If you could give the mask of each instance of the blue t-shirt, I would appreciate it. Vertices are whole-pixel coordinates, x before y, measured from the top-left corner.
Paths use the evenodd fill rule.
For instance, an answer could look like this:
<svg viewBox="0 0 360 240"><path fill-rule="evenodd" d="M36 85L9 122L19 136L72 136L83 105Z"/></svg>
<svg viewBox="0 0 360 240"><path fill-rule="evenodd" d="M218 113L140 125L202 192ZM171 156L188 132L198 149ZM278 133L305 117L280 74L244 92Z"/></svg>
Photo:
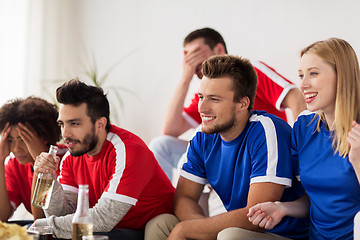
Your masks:
<svg viewBox="0 0 360 240"><path fill-rule="evenodd" d="M318 121L318 116L313 113L307 112L307 115L300 115L294 125L292 136L292 143L291 150L297 175L299 175L302 184L311 201L310 210L310 239L340 239L344 240L349 239L353 239L353 220L357 212L360 211L360 187L353 167L349 161L347 156L344 158L337 153L335 155L332 145L332 139L331 132L326 130L324 122L320 123L320 133L316 129Z"/></svg>
<svg viewBox="0 0 360 240"><path fill-rule="evenodd" d="M280 201L292 201L302 196L304 192L294 176L290 154L291 127L286 122L275 116L262 111L252 111L249 120L241 134L233 140L228 142L221 139L220 134L213 134L209 135L199 132L196 135L190 142L187 157L187 161L183 166L181 173L182 176L188 179L201 184L209 183L218 194L224 205L228 211L243 208L247 205L248 192L250 184L261 182L270 182L287 186ZM293 238L306 236L308 229L308 223L307 219L298 219L285 217L271 232L287 237Z"/></svg>

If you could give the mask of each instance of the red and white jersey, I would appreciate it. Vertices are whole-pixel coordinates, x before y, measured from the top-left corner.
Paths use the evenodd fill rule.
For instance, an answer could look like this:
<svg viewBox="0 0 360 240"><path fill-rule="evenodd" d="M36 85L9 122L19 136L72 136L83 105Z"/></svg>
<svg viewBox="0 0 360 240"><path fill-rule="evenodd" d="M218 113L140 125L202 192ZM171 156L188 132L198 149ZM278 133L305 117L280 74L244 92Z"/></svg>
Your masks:
<svg viewBox="0 0 360 240"><path fill-rule="evenodd" d="M65 155L61 163L59 181L62 185L64 190L77 192L79 184L89 184L89 204L91 208L97 203L100 198L107 198L133 205L129 211L114 228L139 229L144 229L146 222L156 216L165 213L172 213L172 205L174 189L169 180L158 164L153 154L139 137L130 132L112 125L100 153L92 157L86 154L76 157L69 154Z"/></svg>
<svg viewBox="0 0 360 240"><path fill-rule="evenodd" d="M31 212L31 190L33 175L33 170L31 164L29 163L22 165L15 157L11 152L10 157L5 167L5 172L6 186L11 205L13 206L14 210L22 203L23 203L27 211ZM61 159L67 150L66 145L59 144L57 145L59 148L57 154Z"/></svg>
<svg viewBox="0 0 360 240"><path fill-rule="evenodd" d="M287 121L286 113L285 112L281 105L289 90L296 87L293 83L275 71L275 70L264 63L259 61L252 61L252 64L257 74L258 80L257 88L253 110L264 110L269 113L273 114ZM183 109L183 115L186 120L194 127L198 126L201 122L200 114L198 112L198 106L199 98L196 93L189 106Z"/></svg>

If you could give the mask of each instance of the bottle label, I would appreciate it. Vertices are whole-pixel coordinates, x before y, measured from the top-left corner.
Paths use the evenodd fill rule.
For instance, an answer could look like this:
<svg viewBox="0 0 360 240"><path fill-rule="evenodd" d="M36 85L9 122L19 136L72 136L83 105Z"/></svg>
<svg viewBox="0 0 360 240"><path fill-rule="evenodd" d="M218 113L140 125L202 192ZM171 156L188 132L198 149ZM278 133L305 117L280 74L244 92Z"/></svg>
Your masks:
<svg viewBox="0 0 360 240"><path fill-rule="evenodd" d="M92 236L93 234L93 224L91 223L73 223L72 226L72 240L82 240L82 236Z"/></svg>

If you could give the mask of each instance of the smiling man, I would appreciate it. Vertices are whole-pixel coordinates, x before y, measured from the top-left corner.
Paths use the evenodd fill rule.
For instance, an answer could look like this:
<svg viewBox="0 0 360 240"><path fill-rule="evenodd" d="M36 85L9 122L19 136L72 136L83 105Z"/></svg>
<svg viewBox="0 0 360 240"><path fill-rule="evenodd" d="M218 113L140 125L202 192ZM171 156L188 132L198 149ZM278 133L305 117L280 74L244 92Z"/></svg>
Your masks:
<svg viewBox="0 0 360 240"><path fill-rule="evenodd" d="M71 222L76 208L78 186L82 184L89 184L89 198L90 212L94 225L94 232L105 232L113 239L143 239L143 230L147 221L160 214L172 212L172 203L174 190L170 182L158 164L152 153L141 139L130 132L110 124L109 115L109 103L102 89L93 86L89 86L75 78L64 84L57 89L57 99L60 104L58 122L61 128L63 138L70 152L62 158L60 169L60 175L55 185L49 208L45 212L47 219L41 219L35 222L34 226L53 225L55 238L71 238L72 226ZM35 160L35 173L53 171L58 163L48 153L43 153Z"/></svg>
<svg viewBox="0 0 360 240"><path fill-rule="evenodd" d="M256 73L250 62L243 58L227 55L210 57L202 65L203 78L198 92L199 100L198 108L202 121L202 132L198 132L190 142L187 157L187 161L183 166L174 196L174 211L176 216L166 214L159 216L148 223L145 233L145 240L166 239L216 239L220 240L239 239L285 239L290 238L299 239L306 236L309 222L305 219L287 218L270 233L265 233L258 227L251 226L247 217L248 209L255 204L269 200L278 201L290 201L304 194L303 190L293 177L292 163L290 157L290 140L291 128L284 120L262 111L251 111L256 93L257 81ZM203 188L208 182L218 194L228 212L212 217L205 217L204 213L198 203ZM235 232L231 227L237 227Z"/></svg>

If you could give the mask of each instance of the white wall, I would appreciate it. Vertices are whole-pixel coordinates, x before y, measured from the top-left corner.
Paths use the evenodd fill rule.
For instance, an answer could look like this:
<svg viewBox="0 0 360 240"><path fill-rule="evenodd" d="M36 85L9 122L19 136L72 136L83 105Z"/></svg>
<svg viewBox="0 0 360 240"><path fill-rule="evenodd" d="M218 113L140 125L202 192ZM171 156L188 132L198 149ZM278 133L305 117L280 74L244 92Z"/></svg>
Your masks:
<svg viewBox="0 0 360 240"><path fill-rule="evenodd" d="M121 93L126 105L121 117L120 126L140 135L147 143L154 137L159 135L164 111L180 77L182 66L182 40L192 30L206 26L214 28L223 35L231 54L262 60L293 81L297 81L298 56L301 49L312 42L336 36L346 39L359 54L360 46L360 32L358 26L360 22L360 1L308 0L226 0L222 1L212 0L153 0L149 1L143 0L126 1L120 0L67 0L47 1L42 1L44 24L42 28L43 53L41 64L41 77L37 77L52 93L59 84L48 84L54 79L68 79L77 75L85 81L84 72L79 59L85 59L82 49L84 47L95 56L99 73L104 73L120 59L124 59L110 74L103 89L112 91L114 85L125 87L135 92L136 96L126 92ZM27 93L44 95L45 89L29 89ZM191 88L195 91L198 84L197 80Z"/></svg>

